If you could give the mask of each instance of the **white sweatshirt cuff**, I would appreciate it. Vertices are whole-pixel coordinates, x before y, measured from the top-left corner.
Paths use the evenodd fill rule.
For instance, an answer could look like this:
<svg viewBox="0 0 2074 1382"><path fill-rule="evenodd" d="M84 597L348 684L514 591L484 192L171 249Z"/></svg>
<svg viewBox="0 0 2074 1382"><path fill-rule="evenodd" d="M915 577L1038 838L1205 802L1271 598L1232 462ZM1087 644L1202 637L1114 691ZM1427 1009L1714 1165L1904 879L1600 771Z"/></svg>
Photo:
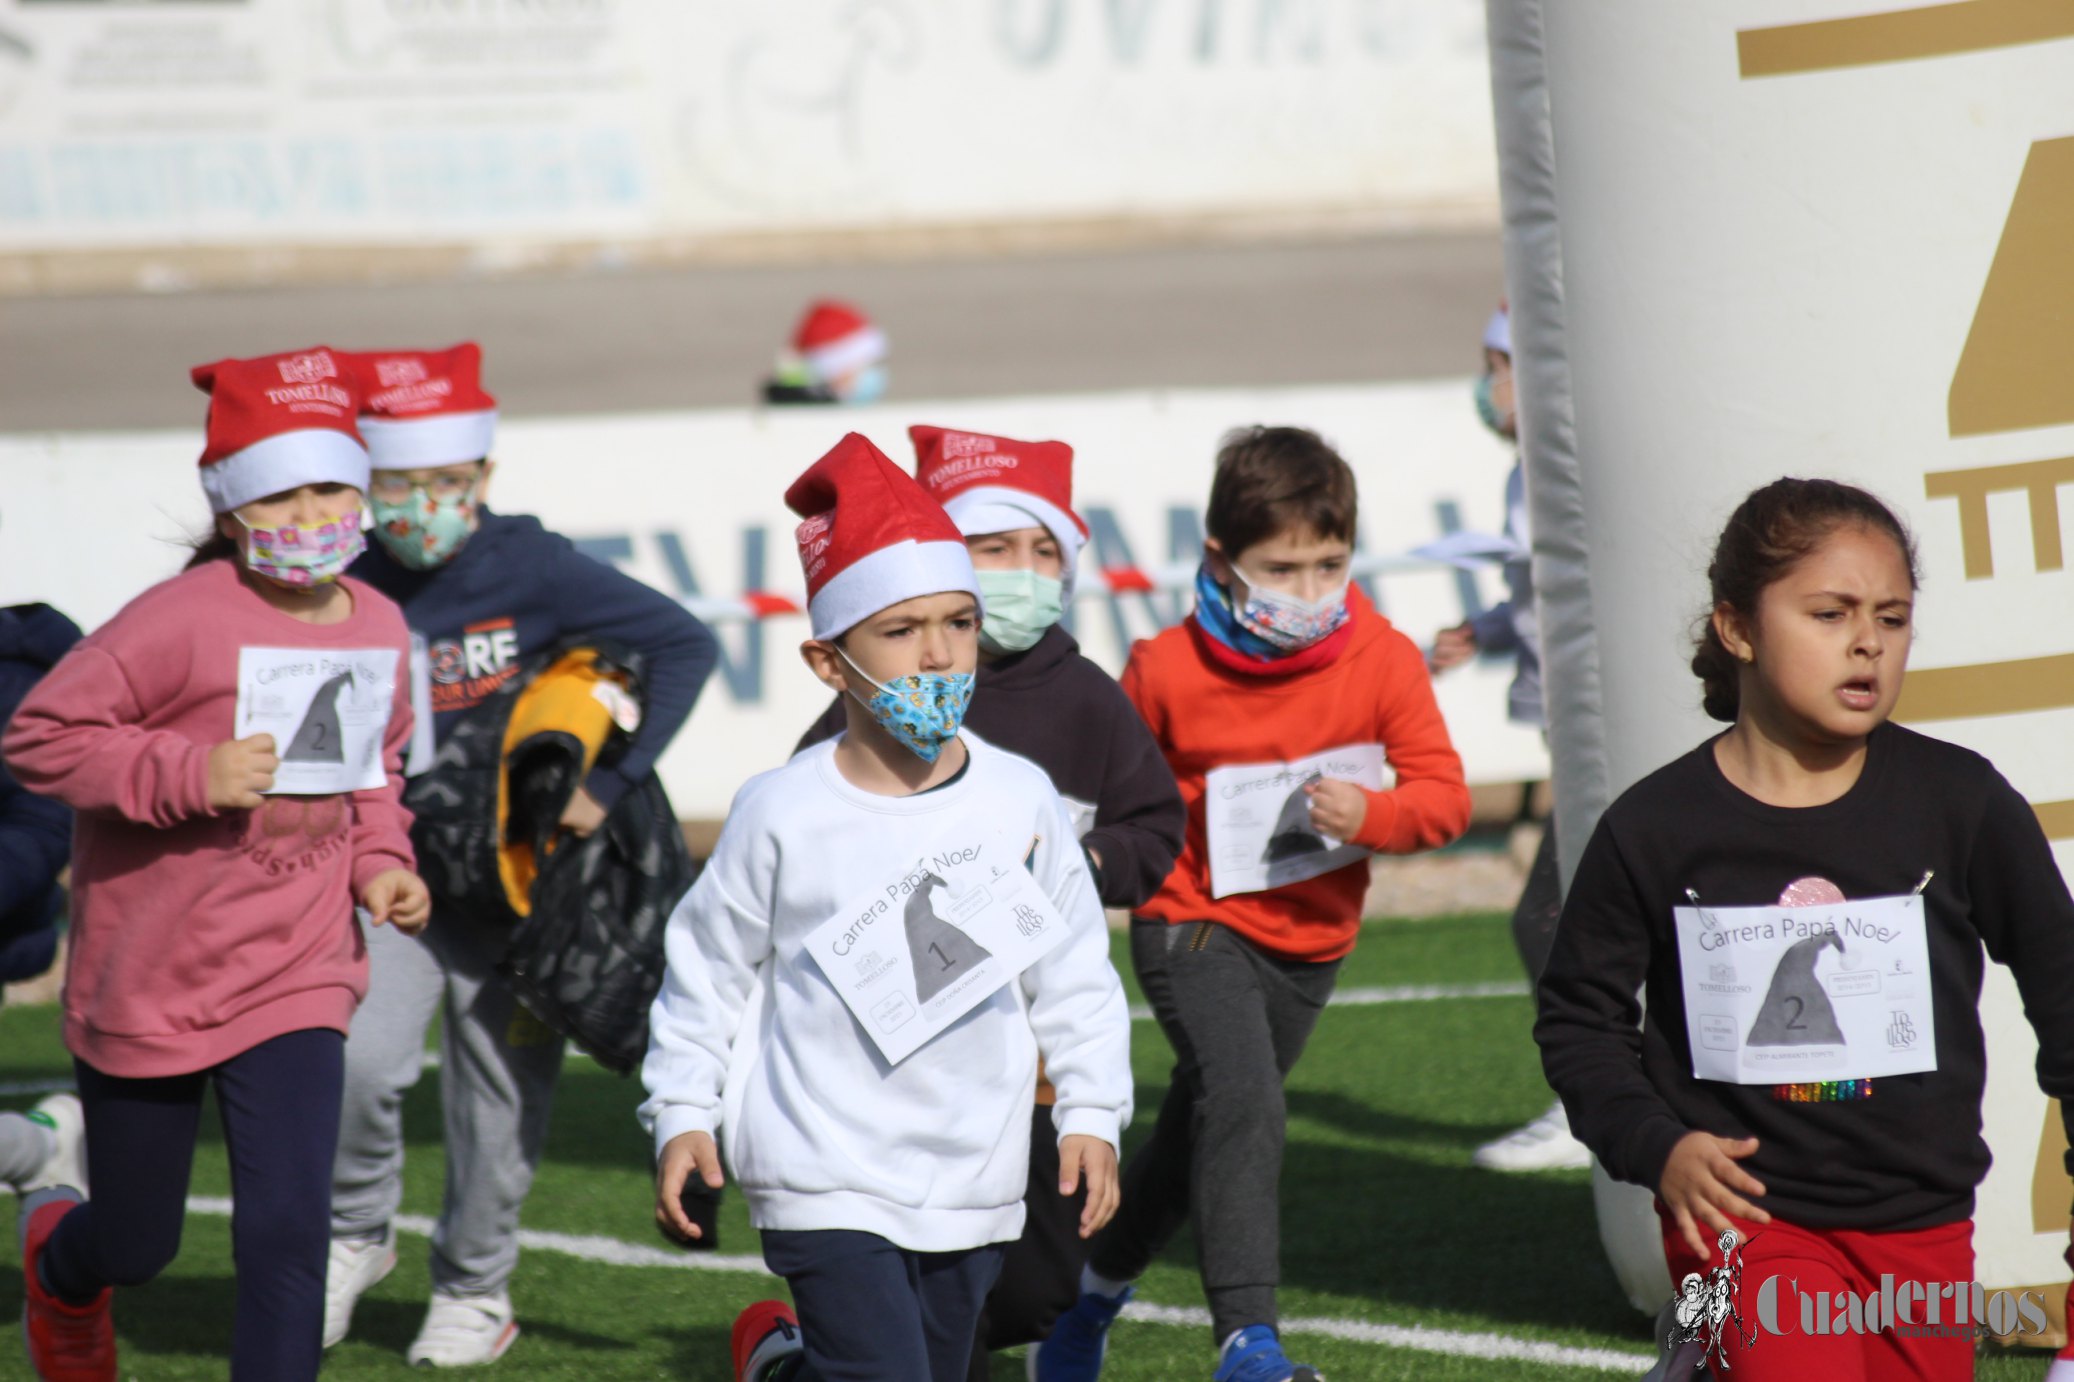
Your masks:
<svg viewBox="0 0 2074 1382"><path fill-rule="evenodd" d="M1063 1109L1054 1106L1053 1116L1058 1138L1062 1142L1067 1136L1082 1135L1094 1137L1104 1141L1120 1152L1121 1123L1118 1113L1111 1109L1085 1106Z"/></svg>
<svg viewBox="0 0 2074 1382"><path fill-rule="evenodd" d="M657 1112L654 1129L656 1157L658 1161L667 1145L677 1137L692 1132L714 1133L717 1120L707 1111L690 1105L673 1104L665 1106Z"/></svg>

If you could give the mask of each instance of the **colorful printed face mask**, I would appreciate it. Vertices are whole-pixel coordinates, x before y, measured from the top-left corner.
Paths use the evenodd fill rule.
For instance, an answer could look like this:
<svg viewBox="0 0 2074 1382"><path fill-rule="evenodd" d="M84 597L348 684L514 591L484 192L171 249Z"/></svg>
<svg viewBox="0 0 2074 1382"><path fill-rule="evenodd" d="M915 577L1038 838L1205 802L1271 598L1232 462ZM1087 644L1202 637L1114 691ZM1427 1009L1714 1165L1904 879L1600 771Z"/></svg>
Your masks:
<svg viewBox="0 0 2074 1382"><path fill-rule="evenodd" d="M247 567L262 577L291 588L308 588L336 581L366 548L363 511L356 509L338 518L307 529L290 524L257 529L235 514L247 531L242 553Z"/></svg>
<svg viewBox="0 0 2074 1382"><path fill-rule="evenodd" d="M1062 616L1063 582L1057 578L1043 576L1031 569L983 570L977 572L984 613L979 639L986 650L999 656L1029 650Z"/></svg>
<svg viewBox="0 0 2074 1382"><path fill-rule="evenodd" d="M1284 653L1298 651L1322 641L1344 625L1350 615L1346 605L1347 586L1345 582L1317 601L1309 601L1264 587L1254 578L1234 567L1248 589L1244 604L1233 608L1238 624Z"/></svg>
<svg viewBox="0 0 2074 1382"><path fill-rule="evenodd" d="M372 502L376 539L396 562L412 570L429 570L448 563L474 532L476 520L475 486L472 482L458 495L436 497L423 486L412 486L407 499L391 503L375 497Z"/></svg>
<svg viewBox="0 0 2074 1382"><path fill-rule="evenodd" d="M956 737L974 691L974 673L920 672L896 678L890 686L872 679L838 646L837 651L859 677L877 689L877 693L868 699L851 692L885 731L927 763L935 763L946 743Z"/></svg>

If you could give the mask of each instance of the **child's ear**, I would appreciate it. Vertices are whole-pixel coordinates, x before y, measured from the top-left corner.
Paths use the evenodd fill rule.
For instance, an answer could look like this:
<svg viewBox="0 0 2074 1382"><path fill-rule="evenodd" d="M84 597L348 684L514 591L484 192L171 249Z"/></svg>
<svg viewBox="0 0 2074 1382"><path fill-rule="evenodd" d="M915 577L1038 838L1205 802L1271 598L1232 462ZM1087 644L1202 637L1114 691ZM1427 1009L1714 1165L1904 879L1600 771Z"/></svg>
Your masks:
<svg viewBox="0 0 2074 1382"><path fill-rule="evenodd" d="M1745 617L1726 602L1717 604L1710 617L1716 635L1729 654L1741 664L1754 661L1754 646Z"/></svg>
<svg viewBox="0 0 2074 1382"><path fill-rule="evenodd" d="M227 540L236 542L238 533L238 522L233 514L226 513L215 515L213 520L218 535Z"/></svg>
<svg viewBox="0 0 2074 1382"><path fill-rule="evenodd" d="M810 639L800 644L800 653L803 661L816 678L838 695L844 694L848 689L845 669L831 641Z"/></svg>
<svg viewBox="0 0 2074 1382"><path fill-rule="evenodd" d="M1203 558L1213 580L1222 586L1229 588L1232 577L1231 564L1218 539L1206 537L1203 543Z"/></svg>

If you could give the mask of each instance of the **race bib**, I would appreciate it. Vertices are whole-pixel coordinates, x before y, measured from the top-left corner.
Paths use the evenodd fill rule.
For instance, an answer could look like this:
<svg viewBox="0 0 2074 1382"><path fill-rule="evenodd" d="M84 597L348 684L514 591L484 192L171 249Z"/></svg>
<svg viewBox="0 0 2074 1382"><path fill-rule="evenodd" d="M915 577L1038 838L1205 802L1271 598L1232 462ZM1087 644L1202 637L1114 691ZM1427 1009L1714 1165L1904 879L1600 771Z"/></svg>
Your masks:
<svg viewBox="0 0 2074 1382"><path fill-rule="evenodd" d="M983 843L924 857L860 896L807 936L805 946L886 1061L896 1065L1066 940L1068 925L1022 862L1029 850L1015 851L1006 840L994 835Z"/></svg>
<svg viewBox="0 0 2074 1382"><path fill-rule="evenodd" d="M400 652L393 648L332 650L249 647L240 649L235 738L271 733L280 762L269 795L329 795L381 787L387 779L381 753L395 694Z"/></svg>
<svg viewBox="0 0 2074 1382"><path fill-rule="evenodd" d="M1694 1078L1755 1085L1875 1078L1937 1069L1924 903L1918 895L1801 906L1715 908L1696 905L1674 909Z"/></svg>
<svg viewBox="0 0 2074 1382"><path fill-rule="evenodd" d="M1213 898L1260 891L1315 877L1368 857L1369 851L1324 834L1310 823L1308 786L1327 779L1351 782L1372 791L1383 790L1386 770L1383 747L1378 744L1353 744L1285 763L1230 765L1210 770L1206 776L1206 815Z"/></svg>

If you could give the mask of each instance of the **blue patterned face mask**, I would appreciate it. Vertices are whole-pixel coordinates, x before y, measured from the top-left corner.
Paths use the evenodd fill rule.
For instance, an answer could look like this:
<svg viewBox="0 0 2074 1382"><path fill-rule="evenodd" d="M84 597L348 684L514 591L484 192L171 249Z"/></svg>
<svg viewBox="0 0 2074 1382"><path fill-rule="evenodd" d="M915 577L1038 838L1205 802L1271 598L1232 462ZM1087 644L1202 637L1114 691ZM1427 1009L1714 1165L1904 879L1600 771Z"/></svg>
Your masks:
<svg viewBox="0 0 2074 1382"><path fill-rule="evenodd" d="M1490 431L1507 440L1512 440L1514 435L1514 420L1497 408L1494 395L1494 376L1487 370L1477 381L1473 391L1474 401L1479 418Z"/></svg>
<svg viewBox="0 0 2074 1382"><path fill-rule="evenodd" d="M857 675L877 690L869 699L851 692L887 733L926 762L934 764L945 745L957 736L974 690L974 673L919 672L896 678L890 686L872 679L838 645L836 651Z"/></svg>
<svg viewBox="0 0 2074 1382"><path fill-rule="evenodd" d="M885 395L889 382L889 372L884 364L875 364L857 373L840 392L840 401L847 404L863 405L878 401Z"/></svg>

